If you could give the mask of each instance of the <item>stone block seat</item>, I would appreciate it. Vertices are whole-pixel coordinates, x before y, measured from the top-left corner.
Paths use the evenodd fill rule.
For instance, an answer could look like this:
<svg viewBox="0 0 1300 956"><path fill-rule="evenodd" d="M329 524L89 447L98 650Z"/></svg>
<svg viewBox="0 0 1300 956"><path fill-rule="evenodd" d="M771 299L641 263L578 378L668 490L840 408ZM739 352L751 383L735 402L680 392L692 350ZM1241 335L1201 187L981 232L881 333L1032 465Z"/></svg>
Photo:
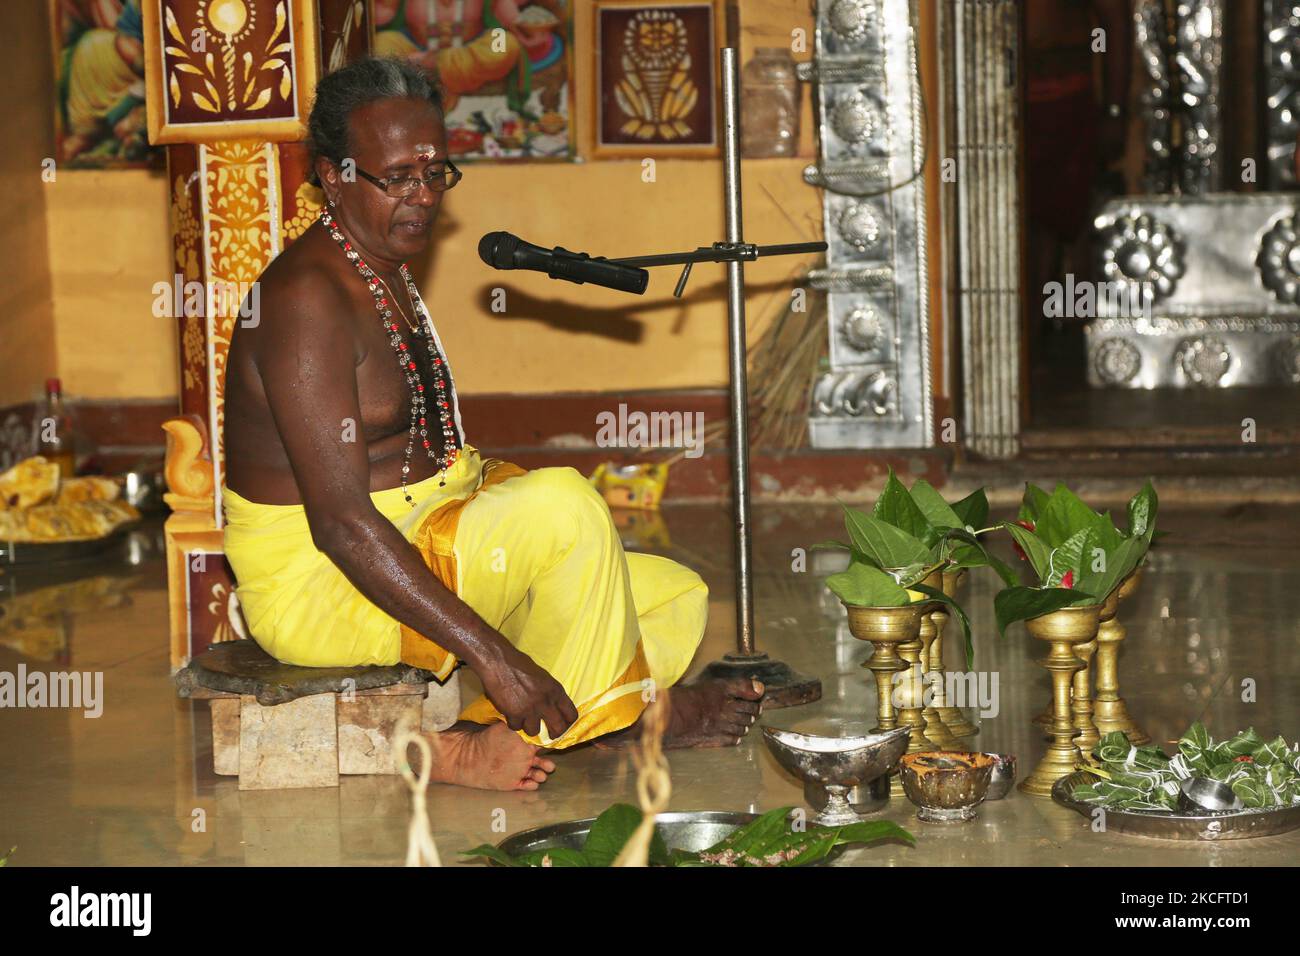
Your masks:
<svg viewBox="0 0 1300 956"><path fill-rule="evenodd" d="M399 722L405 718L429 732L445 729L455 721L460 709L459 679L456 674L440 686L429 672L407 665L328 668L299 667L278 662L251 639L216 643L175 674L179 696L211 702L214 773L239 777L239 790L338 787L340 774L391 774L397 772L390 744Z"/></svg>

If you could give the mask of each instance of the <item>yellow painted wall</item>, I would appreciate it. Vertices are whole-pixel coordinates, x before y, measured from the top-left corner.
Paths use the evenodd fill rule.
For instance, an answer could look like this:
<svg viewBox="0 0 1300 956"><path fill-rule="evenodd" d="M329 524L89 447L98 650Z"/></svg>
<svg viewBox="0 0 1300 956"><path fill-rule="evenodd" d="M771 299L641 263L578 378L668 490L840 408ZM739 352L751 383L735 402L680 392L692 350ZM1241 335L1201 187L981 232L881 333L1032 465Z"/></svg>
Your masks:
<svg viewBox="0 0 1300 956"><path fill-rule="evenodd" d="M0 233L5 251L4 278L0 283L0 407L36 399L43 395L43 379L56 373L57 368L46 235L46 196L63 184L56 170L55 183L43 182L41 162L52 154L51 57L49 45L40 41L49 34L43 4L15 4L0 35L0 86L7 94L3 122L7 131L0 153Z"/></svg>
<svg viewBox="0 0 1300 956"><path fill-rule="evenodd" d="M84 398L165 398L179 393L176 321L152 315L154 283L172 279L168 194L165 174L144 170L71 170L60 174L58 185L47 192L50 269L53 277L54 313L59 374L69 395Z"/></svg>
<svg viewBox="0 0 1300 956"><path fill-rule="evenodd" d="M721 387L727 383L727 329L725 267L711 264L695 266L683 300L671 295L681 267L655 267L644 297L547 279L542 273L490 272L477 257L477 242L486 231L506 230L536 244L616 257L691 249L724 239L722 160L658 159L653 183L644 182L639 160L523 165L467 164L464 179L444 200L434 252L417 276L464 393L623 390L682 387ZM822 239L820 193L802 182L801 170L816 153L810 91L804 88L800 158L744 160L742 170L744 238L757 245ZM807 49L793 54L796 60L811 58L813 18L808 0L745 0L740 5L740 63L743 67L758 46L791 46L793 29L803 29ZM817 256L769 258L746 266L746 309L751 341L788 301L796 274ZM579 154L591 156L594 24L588 3L575 7L576 80ZM506 289L504 313L491 312L492 288ZM725 42L725 24L718 18L719 47Z"/></svg>
<svg viewBox="0 0 1300 956"><path fill-rule="evenodd" d="M548 279L542 274L492 272L477 259L477 241L487 231L508 230L532 242L614 257L693 248L723 239L722 168L719 160L658 160L655 183L644 182L638 160L551 164L467 164L465 179L445 201L433 249L415 272L465 393L725 386L727 345L724 266L696 266L683 301L671 297L678 268L656 268L643 298ZM171 277L167 191L162 175L138 171L67 171L46 195L58 370L70 395L103 399L171 396L178 392L175 324L151 315L152 284ZM759 244L821 239L819 192L803 184L799 173L814 152L810 95L805 89L800 159L745 161L743 173L745 239ZM742 66L757 46L789 46L793 28L806 30L809 49L794 58L811 57L812 15L807 0L744 0L740 10ZM793 274L814 256L769 259L747 266L746 307L752 336L788 302ZM575 21L577 116L580 154L590 155L593 26L589 4L577 3ZM506 288L506 312L491 312L491 289ZM13 56L32 60L35 45L26 40ZM6 309L0 329L15 322ZM49 371L47 367L28 376L34 382ZM15 159L3 156L0 176Z"/></svg>

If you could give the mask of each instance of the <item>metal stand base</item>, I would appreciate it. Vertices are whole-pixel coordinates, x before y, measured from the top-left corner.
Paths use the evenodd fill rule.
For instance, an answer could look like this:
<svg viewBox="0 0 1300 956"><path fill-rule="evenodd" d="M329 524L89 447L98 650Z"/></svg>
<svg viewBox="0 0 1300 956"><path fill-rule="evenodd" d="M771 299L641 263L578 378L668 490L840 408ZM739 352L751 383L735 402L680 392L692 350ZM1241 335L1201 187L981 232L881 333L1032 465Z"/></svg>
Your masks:
<svg viewBox="0 0 1300 956"><path fill-rule="evenodd" d="M706 679L726 679L738 677L748 677L759 680L765 687L764 706L768 708L780 708L810 703L822 697L822 686L819 679L806 676L794 671L785 663L771 659L764 653L746 656L727 654L723 659L710 663L705 669L702 676Z"/></svg>

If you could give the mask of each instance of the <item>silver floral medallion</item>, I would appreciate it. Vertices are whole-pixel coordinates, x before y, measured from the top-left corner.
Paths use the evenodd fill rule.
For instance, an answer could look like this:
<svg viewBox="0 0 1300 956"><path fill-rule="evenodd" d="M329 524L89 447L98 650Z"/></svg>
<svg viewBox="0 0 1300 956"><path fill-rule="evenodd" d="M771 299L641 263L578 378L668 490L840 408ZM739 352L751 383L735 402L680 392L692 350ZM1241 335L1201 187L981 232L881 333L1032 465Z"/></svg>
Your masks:
<svg viewBox="0 0 1300 956"><path fill-rule="evenodd" d="M828 22L834 34L840 39L849 44L861 43L868 36L877 13L874 2L870 0L835 0L828 13Z"/></svg>
<svg viewBox="0 0 1300 956"><path fill-rule="evenodd" d="M881 127L881 119L875 106L860 92L854 91L838 98L830 113L829 119L831 127L839 138L851 146L857 146L867 142L873 138Z"/></svg>
<svg viewBox="0 0 1300 956"><path fill-rule="evenodd" d="M1169 226L1157 220L1148 213L1133 211L1118 216L1098 229L1102 274L1110 282L1129 281L1149 284L1157 301L1171 294L1184 271L1183 243L1180 236Z"/></svg>
<svg viewBox="0 0 1300 956"><path fill-rule="evenodd" d="M868 203L854 202L844 206L837 217L836 226L843 239L860 253L865 253L874 249L880 244L882 232L879 218Z"/></svg>
<svg viewBox="0 0 1300 956"><path fill-rule="evenodd" d="M1093 361L1097 376L1108 385L1127 385L1135 378L1141 366L1141 354L1134 344L1122 338L1113 337L1102 340L1094 350Z"/></svg>
<svg viewBox="0 0 1300 956"><path fill-rule="evenodd" d="M859 352L873 352L883 344L885 330L884 325L876 310L868 306L856 307L841 320L841 333L844 340L850 347Z"/></svg>
<svg viewBox="0 0 1300 956"><path fill-rule="evenodd" d="M1175 361L1189 382L1196 385L1217 386L1230 369L1232 362L1232 354L1225 342L1216 336L1197 336L1184 339L1178 344L1175 353Z"/></svg>
<svg viewBox="0 0 1300 956"><path fill-rule="evenodd" d="M1297 232L1296 215L1283 216L1273 223L1261 238L1256 264L1262 284L1279 300L1291 304L1300 304L1300 236Z"/></svg>

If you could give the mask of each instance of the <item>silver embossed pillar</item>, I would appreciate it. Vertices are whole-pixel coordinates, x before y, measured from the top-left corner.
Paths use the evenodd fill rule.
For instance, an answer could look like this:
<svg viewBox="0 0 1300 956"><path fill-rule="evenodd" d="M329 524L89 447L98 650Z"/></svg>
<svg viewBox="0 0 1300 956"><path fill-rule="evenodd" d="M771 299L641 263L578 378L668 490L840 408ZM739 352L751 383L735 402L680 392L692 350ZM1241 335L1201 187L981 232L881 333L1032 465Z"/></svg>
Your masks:
<svg viewBox="0 0 1300 956"><path fill-rule="evenodd" d="M1222 123L1220 111L1224 0L1136 0L1134 16L1136 52L1145 70L1140 100L1146 136L1146 159L1142 188L1149 193L1204 194L1222 189L1221 151Z"/></svg>
<svg viewBox="0 0 1300 956"><path fill-rule="evenodd" d="M826 267L809 274L814 287L828 292L830 370L815 382L809 421L811 445L824 448L919 447L933 444L924 184L919 173L924 162L923 114L912 3L907 0L819 0L816 9L815 59L800 66L801 78L814 82L819 128L819 159L803 172L808 184L824 187L823 216L828 251Z"/></svg>

